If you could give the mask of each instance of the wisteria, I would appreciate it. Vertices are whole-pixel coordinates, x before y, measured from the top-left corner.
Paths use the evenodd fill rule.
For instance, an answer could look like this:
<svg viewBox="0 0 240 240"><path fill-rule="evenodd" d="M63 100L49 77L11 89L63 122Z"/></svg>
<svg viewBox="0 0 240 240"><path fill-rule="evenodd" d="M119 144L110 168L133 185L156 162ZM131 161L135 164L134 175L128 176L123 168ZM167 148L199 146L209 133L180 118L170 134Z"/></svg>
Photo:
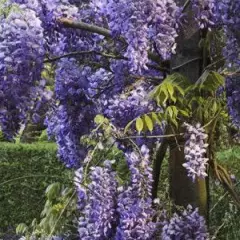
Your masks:
<svg viewBox="0 0 240 240"><path fill-rule="evenodd" d="M79 238L85 240L132 240L136 239L149 240L158 239L162 230L162 240L181 239L193 239L206 240L208 236L204 218L200 216L198 210L188 207L182 215L174 214L173 218L158 223L158 213L154 207L152 196L153 170L152 153L157 141L162 141L162 139L150 136L164 134L167 117L163 121L158 119L158 127L153 120L154 131L141 137L133 126L129 127L129 132L120 140L115 135L111 137L123 153L131 177L120 186L118 179L118 174L111 159L103 159L95 166L90 162L86 164L84 160L92 146L81 140L88 136L90 141L93 132L103 137L100 129L104 124L96 126L94 119L97 114L103 115L117 131L123 133L127 124L148 113L164 113L155 101L149 98L149 93L169 72L173 72L171 57L176 53L177 37L182 35L182 26L188 22L182 21L187 11L192 11L200 32L222 29L226 42L223 51L226 69L231 72L226 79L226 95L230 114L234 124L240 128L240 88L239 82L240 50L239 39L240 19L239 15L240 5L239 0L191 0L189 10L185 9L173 0L94 0L90 1L60 0L7 0L4 6L13 8L0 17L0 121L1 129L7 138L13 139L22 124L31 116L35 122L39 120L38 110L40 105L52 99L45 121L49 135L54 137L58 146L58 155L67 168L75 168L75 182L78 201L77 202L79 218L77 219ZM194 181L198 178L206 178L208 165L207 150L207 135L200 124L193 125L184 123L186 130L184 152L186 161L183 165L189 177ZM53 91L49 90L42 74L47 63L54 72ZM159 101L164 101L166 106L178 96L170 86L162 96L159 92ZM80 27L73 28L64 26L63 19L77 23ZM176 113L183 112L179 107L176 99ZM94 33L94 28L100 29L103 34ZM81 24L88 26L87 30L81 28ZM171 97L171 101L164 99L165 95ZM176 118L178 122L184 122L181 117ZM176 123L172 129L178 128ZM169 121L171 128L173 122ZM161 230L159 226L165 226Z"/></svg>
<svg viewBox="0 0 240 240"><path fill-rule="evenodd" d="M184 152L186 161L183 165L186 169L188 173L188 176L192 178L193 181L195 181L196 177L205 178L207 175L206 171L207 171L206 167L207 167L208 158L206 156L207 148L208 144L205 141L207 137L207 134L205 134L204 130L199 123L194 126L193 126L186 123L184 125L186 128L186 132L185 136L186 140L184 148Z"/></svg>
<svg viewBox="0 0 240 240"><path fill-rule="evenodd" d="M106 99L106 101L103 101L104 107L104 114L117 126L121 128L124 128L127 124L129 122L139 116L145 113L147 113L157 109L156 105L153 101L149 101L148 93L151 89L151 86L142 82L142 85L141 83L134 87L134 89L125 94L125 93L118 95L113 96L112 98Z"/></svg>
<svg viewBox="0 0 240 240"><path fill-rule="evenodd" d="M75 179L77 187L78 194L78 198L80 203L80 209L83 216L80 216L78 223L78 230L80 238L84 240L103 239L113 239L114 234L118 219L118 215L116 209L117 200L116 202L117 192L117 183L115 179L115 174L112 170L111 162L107 160L103 163L104 167L92 167L90 177L91 182L85 190L83 188L81 185L83 182L83 178L82 169L77 170Z"/></svg>
<svg viewBox="0 0 240 240"><path fill-rule="evenodd" d="M153 221L154 211L152 208L151 194L152 170L149 166L149 151L146 146L142 145L140 153L132 152L126 153L126 158L129 168L131 175L130 185L125 189L121 189L118 201L118 211L120 215L120 221L118 227L117 226L116 240L133 239L143 239L148 240L152 239L154 235L156 230L156 226Z"/></svg>
<svg viewBox="0 0 240 240"><path fill-rule="evenodd" d="M206 28L212 29L211 28L216 25L215 16L215 9L216 7L215 0L192 0L192 6L195 16L195 18L198 24L201 29Z"/></svg>
<svg viewBox="0 0 240 240"><path fill-rule="evenodd" d="M34 11L25 7L22 11L13 10L8 14L7 18L1 20L0 29L1 34L0 39L0 76L1 108L0 117L1 127L7 138L12 139L18 131L20 127L20 123L26 120L28 111L31 109L38 93L37 81L41 80L41 70L43 66L43 61L45 52L44 47L44 42L43 29L41 25L41 22Z"/></svg>
<svg viewBox="0 0 240 240"><path fill-rule="evenodd" d="M180 240L188 239L195 240L205 240L209 238L206 225L205 220L202 216L199 215L198 209L194 209L189 205L185 211L180 215L175 213L173 217L170 220L163 228L162 235L162 239L165 240L179 239Z"/></svg>
<svg viewBox="0 0 240 240"><path fill-rule="evenodd" d="M127 50L124 54L125 57L129 58L130 71L141 73L145 69L147 69L148 57L148 51L155 45L159 53L163 59L168 59L174 51L176 46L175 39L178 36L177 31L179 18L181 15L181 9L172 1L164 0L166 1L154 1L150 0L146 1L138 1L134 0L129 3L127 0L114 1L114 0L107 1L103 5L98 0L94 1L96 7L98 7L101 13L107 17L109 21L109 28L111 29L113 36L123 35L128 44Z"/></svg>
<svg viewBox="0 0 240 240"><path fill-rule="evenodd" d="M239 45L240 39L239 35L240 21L240 17L238 13L240 8L240 3L236 0L231 1L220 1L216 6L216 15L219 22L223 24L223 27L226 39L226 45L223 50L223 54L226 60L226 66L231 76L226 77L226 86L227 102L230 115L234 125L238 128L240 127L239 108L238 104L239 100L239 77L237 73L240 67L240 43Z"/></svg>
<svg viewBox="0 0 240 240"><path fill-rule="evenodd" d="M92 107L93 103L89 98L87 94L88 86L88 80L87 76L91 74L91 68L86 68L82 69L78 67L77 62L73 59L71 60L63 60L60 62L56 71L56 82L55 91L57 99L60 102L55 106L46 122L48 125L48 131L50 135L55 135L59 148L59 155L64 162L69 167L76 167L80 165L81 160L83 160L87 152L85 148L80 143L80 137L89 132L89 129L93 127L93 120L96 113L96 108Z"/></svg>
<svg viewBox="0 0 240 240"><path fill-rule="evenodd" d="M240 89L239 80L239 76L234 76L234 75L226 78L226 91L227 103L230 116L235 127L239 128L240 126L240 116L239 107Z"/></svg>
<svg viewBox="0 0 240 240"><path fill-rule="evenodd" d="M88 187L84 187L84 172L82 168L76 171L75 176L75 183L77 188L77 192L79 204L79 208L83 215L79 219L79 228L78 228L81 239L114 239L118 240L125 239L143 239L148 240L152 239L156 231L156 223L153 222L154 211L152 208L151 191L152 179L152 170L149 166L150 163L149 158L149 149L143 145L139 153L135 151L131 151L125 154L131 175L130 182L125 186L117 187L117 181L116 174L113 170L110 161L108 160L103 163L104 167L92 167L90 170L90 178L91 182Z"/></svg>

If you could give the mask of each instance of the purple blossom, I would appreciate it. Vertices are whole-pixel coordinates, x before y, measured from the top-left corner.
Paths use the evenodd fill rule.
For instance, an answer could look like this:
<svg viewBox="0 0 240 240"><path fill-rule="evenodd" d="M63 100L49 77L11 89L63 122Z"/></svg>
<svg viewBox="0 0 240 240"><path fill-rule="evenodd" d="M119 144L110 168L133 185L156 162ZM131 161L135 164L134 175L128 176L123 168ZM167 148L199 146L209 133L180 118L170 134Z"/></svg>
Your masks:
<svg viewBox="0 0 240 240"><path fill-rule="evenodd" d="M186 128L186 135L185 133L186 140L185 144L184 149L185 158L187 162L182 165L187 169L188 175L188 176L192 178L194 182L197 176L198 177L204 178L207 176L206 169L208 158L205 157L207 151L207 147L208 145L205 141L207 137L207 135L204 130L199 123L195 125L197 126L193 126L189 124L185 123L184 125Z"/></svg>
<svg viewBox="0 0 240 240"><path fill-rule="evenodd" d="M78 197L82 211L83 216L80 217L78 221L79 225L78 229L80 238L83 240L106 240L113 239L118 219L118 215L116 211L117 198L117 183L115 177L115 173L112 171L111 162L107 160L104 163L104 167L91 167L91 171L90 178L91 182L85 191L81 185L77 183ZM82 171L81 169L75 174L79 182L82 182ZM86 202L85 206L82 205Z"/></svg>
<svg viewBox="0 0 240 240"><path fill-rule="evenodd" d="M209 28L210 29L216 24L215 13L216 4L216 0L192 0L192 8L194 12L196 21L201 29L205 28Z"/></svg>
<svg viewBox="0 0 240 240"><path fill-rule="evenodd" d="M160 0L155 1L149 0L134 0L130 1L122 0L111 0L105 1L105 4L100 4L99 0L95 0L93 6L95 6L108 20L109 27L112 32L113 36L117 36L122 35L127 40L128 46L125 52L124 56L128 58L129 60L130 71L140 73L147 69L148 57L148 52L155 44L159 53L163 59L168 59L176 47L175 40L177 36L178 20L177 20L180 15L181 9L177 7L173 1L169 0L160 1Z"/></svg>
<svg viewBox="0 0 240 240"><path fill-rule="evenodd" d="M152 219L154 214L154 210L152 208L151 192L152 182L152 170L149 166L149 149L145 146L141 146L141 153L134 152L130 152L125 154L131 175L131 180L129 186L120 188L119 190L120 192L118 200L118 210L120 217L118 228L117 226L116 240L135 239L140 239L151 240L156 230L156 226Z"/></svg>
<svg viewBox="0 0 240 240"><path fill-rule="evenodd" d="M208 236L205 220L202 216L199 215L198 209L194 209L189 205L185 211L180 215L179 215L175 213L171 219L170 220L170 221L165 224L162 231L162 239L167 240L173 240L171 239L178 240L205 240L209 239L209 234Z"/></svg>
<svg viewBox="0 0 240 240"><path fill-rule="evenodd" d="M39 96L39 88L36 83L41 79L41 73L45 51L44 46L45 43L43 35L43 29L41 25L41 21L37 16L35 11L26 7L23 11L11 11L5 19L1 18L0 27L1 36L0 37L0 92L0 122L2 130L7 138L11 139L15 136L19 129L20 125L26 121L28 112L32 109L34 102Z"/></svg>

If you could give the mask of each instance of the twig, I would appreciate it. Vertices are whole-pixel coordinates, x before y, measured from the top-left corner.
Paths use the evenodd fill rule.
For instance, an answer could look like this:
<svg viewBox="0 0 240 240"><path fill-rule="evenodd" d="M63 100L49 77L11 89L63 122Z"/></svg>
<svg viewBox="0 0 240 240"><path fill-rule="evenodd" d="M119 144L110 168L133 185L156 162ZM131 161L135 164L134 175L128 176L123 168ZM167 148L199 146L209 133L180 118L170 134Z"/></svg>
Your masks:
<svg viewBox="0 0 240 240"><path fill-rule="evenodd" d="M76 22L70 19L66 18L60 18L62 19L58 19L58 22L62 24L63 26L67 28L80 29L85 30L92 33L96 33L106 37L112 37L111 31L107 29L94 25L86 23L85 23L81 21Z"/></svg>
<svg viewBox="0 0 240 240"><path fill-rule="evenodd" d="M137 135L133 136L129 136L118 138L119 139L129 139L144 138L166 138L180 136L184 135L184 133L179 133L181 134L174 134L160 135L144 136L135 136Z"/></svg>
<svg viewBox="0 0 240 240"><path fill-rule="evenodd" d="M88 51L81 51L71 52L66 54L60 55L62 56L57 56L50 58L45 59L44 62L45 63L51 63L59 60L63 58L72 57L80 56L81 55L94 54L102 56L107 58L116 59L128 60L128 58L123 56L119 55L108 54L103 52L99 52L94 50L90 50ZM147 67L151 68L164 72L169 72L170 70L170 69L156 65L150 64L146 64Z"/></svg>
<svg viewBox="0 0 240 240"><path fill-rule="evenodd" d="M211 213L223 199L228 195L228 191L226 191L224 195L222 195L219 199L214 205L211 209L209 213ZM236 183L235 186L235 187L239 185L240 183L240 181Z"/></svg>
<svg viewBox="0 0 240 240"><path fill-rule="evenodd" d="M186 12L185 11L189 5L191 1L192 0L187 0L184 4L182 12Z"/></svg>
<svg viewBox="0 0 240 240"><path fill-rule="evenodd" d="M214 234L211 238L211 240L215 240L219 232L225 224L226 223L226 219L224 219L222 223L218 228Z"/></svg>
<svg viewBox="0 0 240 240"><path fill-rule="evenodd" d="M44 61L44 63L49 63L54 62L63 58L71 57L75 57L81 55L93 54L100 55L104 57L115 59L123 59L127 60L128 59L122 56L118 56L114 55L101 52L99 52L92 50L88 50L90 51L81 51L71 52L60 56L52 57L54 58L49 58Z"/></svg>
<svg viewBox="0 0 240 240"><path fill-rule="evenodd" d="M58 19L58 22L62 24L63 27L68 28L79 29L87 31L92 33L96 33L106 37L109 38L113 38L111 31L105 28L101 27L91 24L85 23L81 21L77 21L77 22L67 18L62 18ZM162 61L159 57L159 56L151 52L149 52L148 55L150 59L157 63L164 64L164 63L168 63L168 61ZM121 36L120 36L116 39L118 39L123 42L126 43L125 39Z"/></svg>
<svg viewBox="0 0 240 240"><path fill-rule="evenodd" d="M53 234L56 227L62 216L66 210L72 200L76 193L76 190L74 190L73 193L64 207L61 212L52 229L49 235L50 238Z"/></svg>
<svg viewBox="0 0 240 240"><path fill-rule="evenodd" d="M9 183L20 180L28 178L36 178L40 177L51 178L62 179L66 180L66 178L58 176L42 175L26 175L28 176L24 176L16 178L11 179L1 183L0 182L0 186L2 186Z"/></svg>
<svg viewBox="0 0 240 240"><path fill-rule="evenodd" d="M198 57L191 59L187 61L182 64L172 68L173 71L180 69L182 67L183 67L188 64L202 59L201 57Z"/></svg>

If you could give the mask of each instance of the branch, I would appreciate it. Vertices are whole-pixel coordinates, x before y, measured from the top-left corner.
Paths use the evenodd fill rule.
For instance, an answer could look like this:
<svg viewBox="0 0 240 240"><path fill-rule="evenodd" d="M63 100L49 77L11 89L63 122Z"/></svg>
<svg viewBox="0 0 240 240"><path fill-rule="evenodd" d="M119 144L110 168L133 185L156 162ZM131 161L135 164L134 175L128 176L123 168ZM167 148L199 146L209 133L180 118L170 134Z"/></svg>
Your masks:
<svg viewBox="0 0 240 240"><path fill-rule="evenodd" d="M180 65L176 66L172 68L173 71L177 70L185 66L186 65L187 65L193 62L201 60L203 58L197 57L192 59L191 59L185 62Z"/></svg>
<svg viewBox="0 0 240 240"><path fill-rule="evenodd" d="M184 134L185 133L181 133L177 134L173 134L159 135L153 135L147 136L149 135L145 136L140 135L138 136L129 136L118 138L119 139L130 139L145 138L159 138L157 139L162 138L175 138L177 136L183 136Z"/></svg>
<svg viewBox="0 0 240 240"><path fill-rule="evenodd" d="M76 22L70 19L66 18L60 18L62 19L58 19L58 22L62 24L65 28L69 28L85 30L89 32L96 33L104 36L110 38L112 37L111 31L107 29L100 27L91 24L85 23L81 21Z"/></svg>
<svg viewBox="0 0 240 240"><path fill-rule="evenodd" d="M63 58L72 57L80 56L81 55L94 54L102 56L107 58L116 59L128 60L128 58L120 55L107 54L107 53L95 51L96 50L91 50L87 51L80 51L72 52L58 56L50 58L46 58L48 59L44 60L44 63L51 63L59 60ZM155 69L160 71L169 73L170 70L167 68L166 68L159 66L151 64L147 64L147 67Z"/></svg>
<svg viewBox="0 0 240 240"><path fill-rule="evenodd" d="M106 37L109 38L113 38L111 31L105 28L101 27L91 24L85 23L81 21L78 21L76 22L70 19L66 18L61 18L57 20L59 21L58 22L62 24L63 27L68 28L79 29L87 31L92 33L96 33ZM151 60L160 64L166 65L168 62L161 61L161 60L158 55L155 54L151 52L149 52L148 55ZM118 39L123 42L126 43L126 42L124 38L125 37L119 36Z"/></svg>
<svg viewBox="0 0 240 240"><path fill-rule="evenodd" d="M54 58L49 58L44 61L44 63L54 62L63 58L79 56L80 55L94 54L103 56L108 58L117 59L123 59L127 60L128 59L122 56L119 56L105 53L101 52L98 52L94 50L90 50L88 51L81 51L71 52L60 56L52 57Z"/></svg>
<svg viewBox="0 0 240 240"><path fill-rule="evenodd" d="M191 2L191 0L187 0L184 4L183 7L182 12L186 12L185 11Z"/></svg>

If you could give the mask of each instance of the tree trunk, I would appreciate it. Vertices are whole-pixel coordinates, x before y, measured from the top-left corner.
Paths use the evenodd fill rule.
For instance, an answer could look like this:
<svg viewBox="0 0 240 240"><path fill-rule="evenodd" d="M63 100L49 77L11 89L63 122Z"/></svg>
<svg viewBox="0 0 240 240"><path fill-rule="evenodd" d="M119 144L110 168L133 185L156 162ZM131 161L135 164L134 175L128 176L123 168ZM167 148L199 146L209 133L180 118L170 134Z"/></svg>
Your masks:
<svg viewBox="0 0 240 240"><path fill-rule="evenodd" d="M183 147L179 148L175 145L170 147L169 168L170 195L176 205L184 206L185 207L190 203L194 208L198 207L201 215L207 217L208 206L207 205L207 193L206 182L202 179L198 179L193 183L191 178L187 177L187 171L182 165L185 161Z"/></svg>
<svg viewBox="0 0 240 240"><path fill-rule="evenodd" d="M207 192L206 181L204 180L197 179L195 183L193 183L191 178L188 177L185 168L181 165L185 162L184 155L184 142L180 142L180 147L175 145L176 143L170 145L169 167L169 171L170 195L173 201L177 205L186 207L189 203L194 207L198 207L202 215L207 219L208 217L208 196ZM200 50L199 44L201 37L195 22L191 16L191 12L187 11L188 13L188 29L183 29L177 41L178 46L176 55L171 62L171 68L187 77L191 82L197 81L201 74L203 66L204 61L202 59L203 54L201 48ZM186 0L180 0L182 6ZM187 64L183 63L190 62Z"/></svg>

